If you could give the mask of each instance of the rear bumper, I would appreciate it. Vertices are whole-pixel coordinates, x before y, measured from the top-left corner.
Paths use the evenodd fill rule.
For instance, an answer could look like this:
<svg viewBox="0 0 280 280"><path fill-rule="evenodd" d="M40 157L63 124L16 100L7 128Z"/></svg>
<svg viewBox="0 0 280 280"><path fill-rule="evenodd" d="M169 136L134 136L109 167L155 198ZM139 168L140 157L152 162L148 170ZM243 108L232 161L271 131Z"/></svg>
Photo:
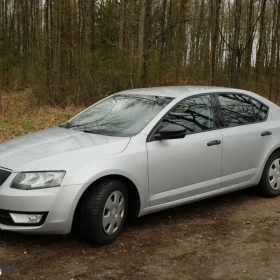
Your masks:
<svg viewBox="0 0 280 280"><path fill-rule="evenodd" d="M10 176L8 179L0 188L0 230L5 230L24 233L65 234L69 233L71 230L73 218L76 206L78 202L82 185L77 185L63 186L52 188L33 190L22 190L12 189L9 187L14 176ZM44 222L38 225L33 224L23 225L19 225L13 224L9 218L9 213L16 213L14 212L27 213L45 213ZM5 220L1 223L1 217Z"/></svg>

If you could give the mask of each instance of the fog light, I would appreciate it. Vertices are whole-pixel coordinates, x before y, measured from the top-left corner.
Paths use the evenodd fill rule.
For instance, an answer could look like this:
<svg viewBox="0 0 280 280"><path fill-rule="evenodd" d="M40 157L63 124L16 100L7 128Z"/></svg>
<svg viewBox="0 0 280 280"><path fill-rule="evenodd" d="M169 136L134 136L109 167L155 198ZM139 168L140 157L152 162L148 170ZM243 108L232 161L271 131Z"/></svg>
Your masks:
<svg viewBox="0 0 280 280"><path fill-rule="evenodd" d="M26 214L10 213L10 215L15 223L20 224L36 224L40 222L43 216L42 214Z"/></svg>

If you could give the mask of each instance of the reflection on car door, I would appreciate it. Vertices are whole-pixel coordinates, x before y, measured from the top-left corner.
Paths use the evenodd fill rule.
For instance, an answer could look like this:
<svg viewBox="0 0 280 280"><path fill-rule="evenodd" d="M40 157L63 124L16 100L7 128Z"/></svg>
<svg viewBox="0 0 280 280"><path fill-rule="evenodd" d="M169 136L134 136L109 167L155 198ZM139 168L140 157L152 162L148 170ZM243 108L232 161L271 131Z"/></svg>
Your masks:
<svg viewBox="0 0 280 280"><path fill-rule="evenodd" d="M222 160L222 139L221 132L216 123L215 112L211 95L200 95L188 98L182 101L171 110L163 119L160 127L169 123L173 123L184 126L187 130L187 135L183 138L179 139L157 140L152 137L147 141L148 159L150 205L153 206L193 196L220 188L221 158ZM212 141L217 141L212 145L206 145Z"/></svg>
<svg viewBox="0 0 280 280"><path fill-rule="evenodd" d="M225 187L245 182L253 178L268 151L269 146L271 139L271 135L266 135L262 136L262 133L269 130L269 121L265 122L268 112L268 107L256 100L246 95L224 93L226 94L219 94L218 99L220 104L222 119L222 124L224 128L222 129L223 145L223 153L221 179L221 187Z"/></svg>

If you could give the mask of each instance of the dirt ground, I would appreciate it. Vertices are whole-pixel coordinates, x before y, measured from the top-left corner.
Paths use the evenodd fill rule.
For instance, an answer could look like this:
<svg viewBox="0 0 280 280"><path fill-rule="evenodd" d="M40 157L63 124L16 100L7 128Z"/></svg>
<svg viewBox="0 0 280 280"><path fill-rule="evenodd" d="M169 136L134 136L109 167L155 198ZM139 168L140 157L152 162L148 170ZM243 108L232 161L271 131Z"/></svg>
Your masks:
<svg viewBox="0 0 280 280"><path fill-rule="evenodd" d="M280 198L266 199L258 195L252 190L243 191L203 201L143 217L127 224L121 237L113 244L103 247L92 246L73 236L46 236L24 235L5 232L0 232L0 265L2 272L0 279L165 279L187 279L191 280L226 279L280 279Z"/></svg>

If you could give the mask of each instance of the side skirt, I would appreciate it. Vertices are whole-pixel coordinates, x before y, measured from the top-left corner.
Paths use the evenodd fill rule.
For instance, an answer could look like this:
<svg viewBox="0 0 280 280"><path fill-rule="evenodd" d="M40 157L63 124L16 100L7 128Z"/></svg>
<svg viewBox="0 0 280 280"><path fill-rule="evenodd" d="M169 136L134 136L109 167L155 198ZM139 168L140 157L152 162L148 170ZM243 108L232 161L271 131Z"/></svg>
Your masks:
<svg viewBox="0 0 280 280"><path fill-rule="evenodd" d="M256 185L255 180L252 179L252 180L234 185L227 187L215 190L205 193L185 198L162 204L145 208L140 211L138 217L139 217L156 212L183 205L209 198L232 192L243 189L251 187L255 185Z"/></svg>

